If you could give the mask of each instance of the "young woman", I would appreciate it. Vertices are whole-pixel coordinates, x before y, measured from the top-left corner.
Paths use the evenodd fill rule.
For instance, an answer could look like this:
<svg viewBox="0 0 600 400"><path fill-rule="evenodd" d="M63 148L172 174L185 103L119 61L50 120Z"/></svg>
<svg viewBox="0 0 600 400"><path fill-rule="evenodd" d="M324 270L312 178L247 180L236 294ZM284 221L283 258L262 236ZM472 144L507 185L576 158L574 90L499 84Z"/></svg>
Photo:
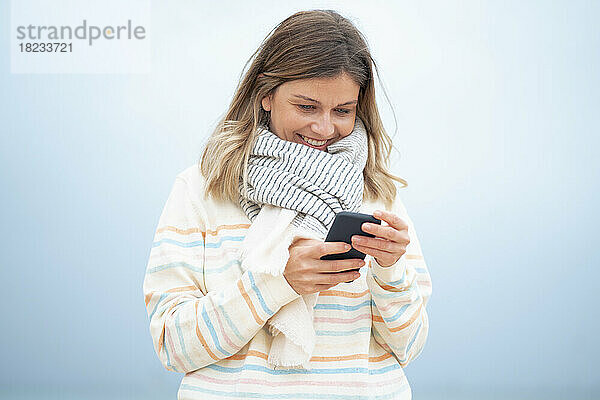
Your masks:
<svg viewBox="0 0 600 400"><path fill-rule="evenodd" d="M349 20L328 9L298 12L277 25L252 56L227 113L207 142L200 163L179 173L159 220L143 286L155 351L166 369L185 374L178 391L178 399L411 399L411 389L402 369L422 352L428 333L427 303L431 293L431 282L413 224L397 194L396 181L406 186L406 182L386 171L392 142L384 129L376 107L372 58L364 37ZM374 215L382 224L363 224L362 230L375 236L355 235L351 246L367 255L363 259L323 260L321 256L348 251L343 242L323 242L337 212L351 211Z"/></svg>

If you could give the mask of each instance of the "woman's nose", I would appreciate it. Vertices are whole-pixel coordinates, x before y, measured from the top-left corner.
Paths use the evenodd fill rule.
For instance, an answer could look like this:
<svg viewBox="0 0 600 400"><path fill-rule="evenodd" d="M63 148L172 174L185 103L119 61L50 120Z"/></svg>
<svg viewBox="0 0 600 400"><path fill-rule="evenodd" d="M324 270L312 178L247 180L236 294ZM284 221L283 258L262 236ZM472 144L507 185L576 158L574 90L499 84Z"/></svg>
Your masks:
<svg viewBox="0 0 600 400"><path fill-rule="evenodd" d="M329 115L328 116L326 112L315 121L313 123L311 128L315 133L324 138L329 138L334 132L334 126Z"/></svg>

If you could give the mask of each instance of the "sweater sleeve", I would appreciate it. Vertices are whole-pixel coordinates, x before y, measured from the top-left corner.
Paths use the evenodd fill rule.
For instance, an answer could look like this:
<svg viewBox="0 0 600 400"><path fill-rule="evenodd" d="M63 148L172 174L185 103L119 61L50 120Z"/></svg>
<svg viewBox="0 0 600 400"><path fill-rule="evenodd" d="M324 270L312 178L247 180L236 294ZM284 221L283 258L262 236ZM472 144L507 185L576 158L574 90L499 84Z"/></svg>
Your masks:
<svg viewBox="0 0 600 400"><path fill-rule="evenodd" d="M204 255L206 228L206 212L197 197L190 195L190 186L183 177L177 176L159 221L150 253L143 284L143 292L155 351L166 370L185 373L193 371L233 355L251 340L271 316L283 306L299 296L281 275L260 274L247 271L236 280L225 284L218 289L207 293L204 282L205 259Z"/></svg>
<svg viewBox="0 0 600 400"><path fill-rule="evenodd" d="M430 276L422 254L420 243L415 231L414 225L397 194L391 211L407 222L410 242L407 247L406 253L392 266L386 267L380 266L372 256L368 256L369 268L367 272L366 279L372 298L371 310L374 339L383 347L394 355L402 367L406 366L421 353L428 335L429 325L426 306L430 297L432 288Z"/></svg>

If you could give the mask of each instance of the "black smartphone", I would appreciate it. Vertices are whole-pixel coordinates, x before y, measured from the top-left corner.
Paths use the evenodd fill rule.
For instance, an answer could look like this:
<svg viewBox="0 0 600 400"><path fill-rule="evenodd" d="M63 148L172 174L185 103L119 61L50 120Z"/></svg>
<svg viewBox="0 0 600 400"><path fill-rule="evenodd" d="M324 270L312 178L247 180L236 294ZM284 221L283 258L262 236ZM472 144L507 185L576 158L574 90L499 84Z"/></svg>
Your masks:
<svg viewBox="0 0 600 400"><path fill-rule="evenodd" d="M377 219L371 215L355 212L343 211L336 214L334 221L328 232L325 242L344 242L352 245L351 237L355 235L360 235L370 237L375 237L375 235L362 231L362 224L368 222L381 225L381 220ZM359 258L365 260L366 254L359 251L352 247L349 251L342 253L329 254L319 257L323 260L331 260L352 259ZM360 269L350 269L353 270L357 271Z"/></svg>

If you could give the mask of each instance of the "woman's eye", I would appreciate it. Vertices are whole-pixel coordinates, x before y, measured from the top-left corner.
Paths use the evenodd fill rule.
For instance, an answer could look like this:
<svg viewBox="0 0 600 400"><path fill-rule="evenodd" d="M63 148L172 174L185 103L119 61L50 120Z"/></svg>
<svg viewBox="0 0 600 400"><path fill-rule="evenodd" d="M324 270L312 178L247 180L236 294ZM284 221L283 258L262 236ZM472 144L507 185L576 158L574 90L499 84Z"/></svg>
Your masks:
<svg viewBox="0 0 600 400"><path fill-rule="evenodd" d="M315 109L315 106L311 105L296 105L303 111L311 111ZM346 115L351 113L351 110L345 109L336 109L336 113L337 112L341 114Z"/></svg>

